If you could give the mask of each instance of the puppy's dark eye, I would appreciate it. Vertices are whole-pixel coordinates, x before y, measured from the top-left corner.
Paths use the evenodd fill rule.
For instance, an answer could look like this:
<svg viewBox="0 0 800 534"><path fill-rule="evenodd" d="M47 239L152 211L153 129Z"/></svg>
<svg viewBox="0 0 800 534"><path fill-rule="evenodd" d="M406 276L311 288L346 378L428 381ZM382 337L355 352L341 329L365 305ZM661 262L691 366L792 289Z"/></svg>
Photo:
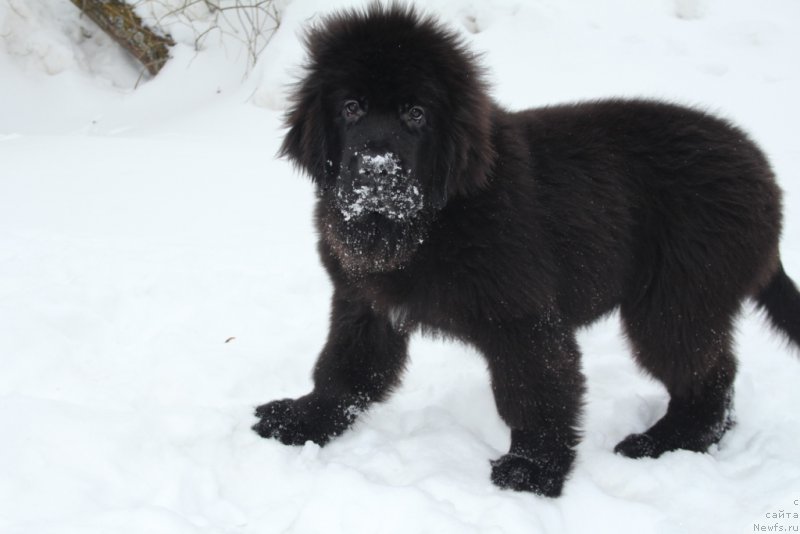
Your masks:
<svg viewBox="0 0 800 534"><path fill-rule="evenodd" d="M425 116L424 111L421 107L417 106L412 106L408 111L408 116L410 120L416 123L421 123L424 119Z"/></svg>
<svg viewBox="0 0 800 534"><path fill-rule="evenodd" d="M343 115L347 118L352 118L357 116L361 113L362 109L361 104L356 100L346 100L343 106Z"/></svg>

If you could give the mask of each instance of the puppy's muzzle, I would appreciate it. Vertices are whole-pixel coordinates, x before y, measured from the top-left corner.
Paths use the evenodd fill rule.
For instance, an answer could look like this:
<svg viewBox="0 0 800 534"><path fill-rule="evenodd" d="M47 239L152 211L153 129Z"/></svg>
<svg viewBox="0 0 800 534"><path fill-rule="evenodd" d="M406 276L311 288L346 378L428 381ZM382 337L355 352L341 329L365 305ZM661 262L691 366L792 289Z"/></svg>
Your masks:
<svg viewBox="0 0 800 534"><path fill-rule="evenodd" d="M372 155L360 153L356 157L356 165L359 176L377 181L381 181L388 177L395 176L402 174L402 170L399 159L397 156L390 152L380 154Z"/></svg>
<svg viewBox="0 0 800 534"><path fill-rule="evenodd" d="M347 221L360 218L372 213L376 213L396 222L410 220L423 208L423 195L420 185L411 172L404 169L398 156L391 152L375 154L360 153L355 156L351 184L341 184L337 192L337 205Z"/></svg>

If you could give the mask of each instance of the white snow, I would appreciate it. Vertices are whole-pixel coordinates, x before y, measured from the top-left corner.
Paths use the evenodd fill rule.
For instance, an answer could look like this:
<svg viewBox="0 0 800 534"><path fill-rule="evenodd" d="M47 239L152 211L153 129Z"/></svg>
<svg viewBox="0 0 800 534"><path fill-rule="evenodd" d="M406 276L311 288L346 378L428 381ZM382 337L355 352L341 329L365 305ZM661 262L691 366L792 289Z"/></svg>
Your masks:
<svg viewBox="0 0 800 534"><path fill-rule="evenodd" d="M318 261L312 224L313 188L284 161L276 160L287 90L301 63L300 28L341 2L283 1L282 23L248 78L248 56L232 40L210 39L195 53L189 35L179 35L174 57L155 80L139 80L140 70L63 0L5 0L0 7L0 526L5 533L451 533L645 533L798 531L800 506L800 364L797 350L789 349L749 307L739 324L740 369L734 399L738 423L709 454L674 452L655 460L629 460L612 454L613 446L630 432L643 430L665 411L665 391L636 371L614 316L580 334L589 389L577 465L562 498L553 500L499 490L489 483L489 461L507 451L509 434L495 412L484 364L471 348L415 336L407 379L391 400L364 415L353 429L327 446L286 447L252 433L254 405L308 391L310 370L326 335L330 285ZM788 272L800 281L800 150L798 144L800 77L800 5L794 0L606 0L484 0L430 0L422 5L459 30L482 57L496 98L512 108L615 95L658 97L702 106L742 124L767 150L786 195L782 257Z"/></svg>

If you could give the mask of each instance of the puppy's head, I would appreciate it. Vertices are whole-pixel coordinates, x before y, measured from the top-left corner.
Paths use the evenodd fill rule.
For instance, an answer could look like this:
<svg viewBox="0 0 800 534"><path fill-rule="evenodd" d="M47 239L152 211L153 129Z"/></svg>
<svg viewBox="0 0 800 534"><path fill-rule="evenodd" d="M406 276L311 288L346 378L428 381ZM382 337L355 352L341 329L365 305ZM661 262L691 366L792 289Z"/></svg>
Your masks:
<svg viewBox="0 0 800 534"><path fill-rule="evenodd" d="M373 5L365 11L348 11L330 16L306 36L309 58L304 78L298 83L287 119L288 130L280 151L311 176L320 192L323 235L346 266L368 271L398 269L409 262L438 212L444 209L453 196L476 194L485 184L494 155L491 142L491 102L487 95L481 72L458 36L429 18L420 17L412 8Z"/></svg>

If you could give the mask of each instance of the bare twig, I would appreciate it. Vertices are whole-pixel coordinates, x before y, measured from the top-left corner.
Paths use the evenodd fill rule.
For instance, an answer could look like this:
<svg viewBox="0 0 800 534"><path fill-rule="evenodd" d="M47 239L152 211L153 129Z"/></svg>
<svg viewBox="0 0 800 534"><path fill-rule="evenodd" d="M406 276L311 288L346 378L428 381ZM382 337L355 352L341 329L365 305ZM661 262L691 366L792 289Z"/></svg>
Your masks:
<svg viewBox="0 0 800 534"><path fill-rule="evenodd" d="M254 65L280 23L279 13L272 0L137 0L135 4L141 13L149 13L149 17L159 26L168 27L179 25L190 28L194 35L194 44L196 49L201 50L209 36L214 33L241 43L248 55L248 70Z"/></svg>

